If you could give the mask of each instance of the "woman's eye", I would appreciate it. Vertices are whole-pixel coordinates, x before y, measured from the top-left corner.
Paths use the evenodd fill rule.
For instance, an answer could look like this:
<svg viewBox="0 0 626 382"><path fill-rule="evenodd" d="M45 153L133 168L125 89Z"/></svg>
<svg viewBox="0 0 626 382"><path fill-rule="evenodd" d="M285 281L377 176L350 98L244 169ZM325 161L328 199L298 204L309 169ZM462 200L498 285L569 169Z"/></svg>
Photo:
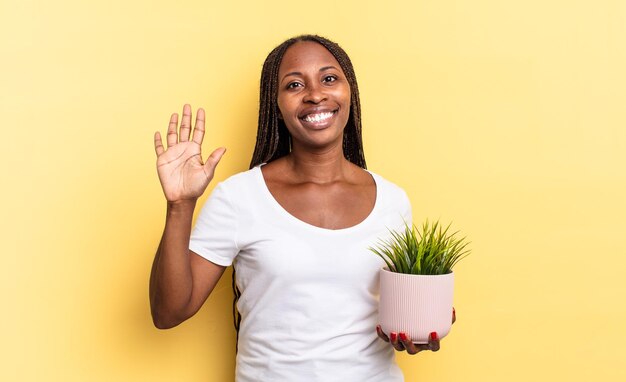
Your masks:
<svg viewBox="0 0 626 382"><path fill-rule="evenodd" d="M292 82L287 85L287 89L294 89L303 85L299 84L301 83L296 82Z"/></svg>
<svg viewBox="0 0 626 382"><path fill-rule="evenodd" d="M323 82L332 82L337 80L336 76L330 75L326 76L325 76L323 80L325 81Z"/></svg>

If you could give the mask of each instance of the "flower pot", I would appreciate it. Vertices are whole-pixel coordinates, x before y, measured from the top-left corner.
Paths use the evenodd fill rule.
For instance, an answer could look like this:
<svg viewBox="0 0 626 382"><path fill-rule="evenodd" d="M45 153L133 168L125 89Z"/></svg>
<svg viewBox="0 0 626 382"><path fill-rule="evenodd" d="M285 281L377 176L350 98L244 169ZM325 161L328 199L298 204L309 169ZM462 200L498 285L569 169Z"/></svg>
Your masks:
<svg viewBox="0 0 626 382"><path fill-rule="evenodd" d="M436 332L440 339L448 334L452 323L453 297L454 273L439 275L420 275L396 273L383 268L380 272L380 293L379 322L383 331L387 334L391 332L404 332L411 338L414 343L427 344L430 332Z"/></svg>

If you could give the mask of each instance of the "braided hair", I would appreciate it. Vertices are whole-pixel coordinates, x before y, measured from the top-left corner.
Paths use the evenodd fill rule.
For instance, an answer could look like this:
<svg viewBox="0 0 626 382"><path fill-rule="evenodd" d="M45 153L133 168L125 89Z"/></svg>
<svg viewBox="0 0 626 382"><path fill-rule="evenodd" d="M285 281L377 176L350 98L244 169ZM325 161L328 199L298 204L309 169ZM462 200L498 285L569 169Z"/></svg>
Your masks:
<svg viewBox="0 0 626 382"><path fill-rule="evenodd" d="M260 103L257 136L254 152L250 164L250 169L264 163L268 163L290 153L291 149L291 138L283 120L279 117L280 113L277 102L278 96L278 72L283 57L287 49L297 42L310 41L315 42L325 47L334 57L338 62L345 75L350 88L351 100L349 117L343 132L343 152L346 159L365 170L366 166L363 149L361 129L361 111L357 81L352 63L346 52L336 43L318 35L301 35L285 41L270 52L263 65L260 83ZM233 309L234 325L237 332L237 345L241 320L241 316L237 309L237 303L241 295L235 280L236 271L233 265L232 280L232 286L234 293Z"/></svg>
<svg viewBox="0 0 626 382"><path fill-rule="evenodd" d="M316 42L323 46L335 57L342 69L350 86L351 97L350 114L343 135L343 151L346 159L362 168L366 168L361 135L361 114L358 87L353 67L350 59L344 50L337 44L325 38L315 35L302 35L287 40L270 52L263 65L260 84L260 104L257 137L254 153L250 164L250 168L269 162L289 154L290 150L290 135L283 121L279 117L280 113L277 102L278 94L278 72L284 54L289 47L298 42L305 41Z"/></svg>

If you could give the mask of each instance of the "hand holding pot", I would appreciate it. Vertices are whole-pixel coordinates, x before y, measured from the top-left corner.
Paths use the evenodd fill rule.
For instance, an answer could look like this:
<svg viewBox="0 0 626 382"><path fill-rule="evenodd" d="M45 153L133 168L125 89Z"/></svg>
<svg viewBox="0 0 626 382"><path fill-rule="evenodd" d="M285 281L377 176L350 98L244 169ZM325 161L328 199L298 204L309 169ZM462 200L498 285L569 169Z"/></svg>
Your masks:
<svg viewBox="0 0 626 382"><path fill-rule="evenodd" d="M386 342L388 342L398 351L407 351L407 353L413 355L425 350L430 350L434 352L438 351L440 348L440 340L436 332L430 333L428 344L415 344L407 334L403 332L397 333L391 332L389 337L382 330L380 325L377 325L376 329L379 337ZM456 314L453 307L452 320L452 325L456 320Z"/></svg>

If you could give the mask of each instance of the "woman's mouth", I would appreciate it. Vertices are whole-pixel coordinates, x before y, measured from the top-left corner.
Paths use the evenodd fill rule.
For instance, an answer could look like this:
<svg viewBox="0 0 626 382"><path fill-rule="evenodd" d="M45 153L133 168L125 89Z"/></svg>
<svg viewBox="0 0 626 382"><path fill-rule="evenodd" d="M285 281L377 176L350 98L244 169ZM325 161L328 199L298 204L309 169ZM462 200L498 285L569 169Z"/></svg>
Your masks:
<svg viewBox="0 0 626 382"><path fill-rule="evenodd" d="M319 123L327 120L333 116L335 112L330 111L330 112L315 113L309 114L302 118L301 119L307 122L312 123Z"/></svg>
<svg viewBox="0 0 626 382"><path fill-rule="evenodd" d="M337 114L337 110L333 111L327 111L310 113L298 119L302 120L302 124L306 127L317 129L323 129L329 127L333 122L334 118L333 117Z"/></svg>

